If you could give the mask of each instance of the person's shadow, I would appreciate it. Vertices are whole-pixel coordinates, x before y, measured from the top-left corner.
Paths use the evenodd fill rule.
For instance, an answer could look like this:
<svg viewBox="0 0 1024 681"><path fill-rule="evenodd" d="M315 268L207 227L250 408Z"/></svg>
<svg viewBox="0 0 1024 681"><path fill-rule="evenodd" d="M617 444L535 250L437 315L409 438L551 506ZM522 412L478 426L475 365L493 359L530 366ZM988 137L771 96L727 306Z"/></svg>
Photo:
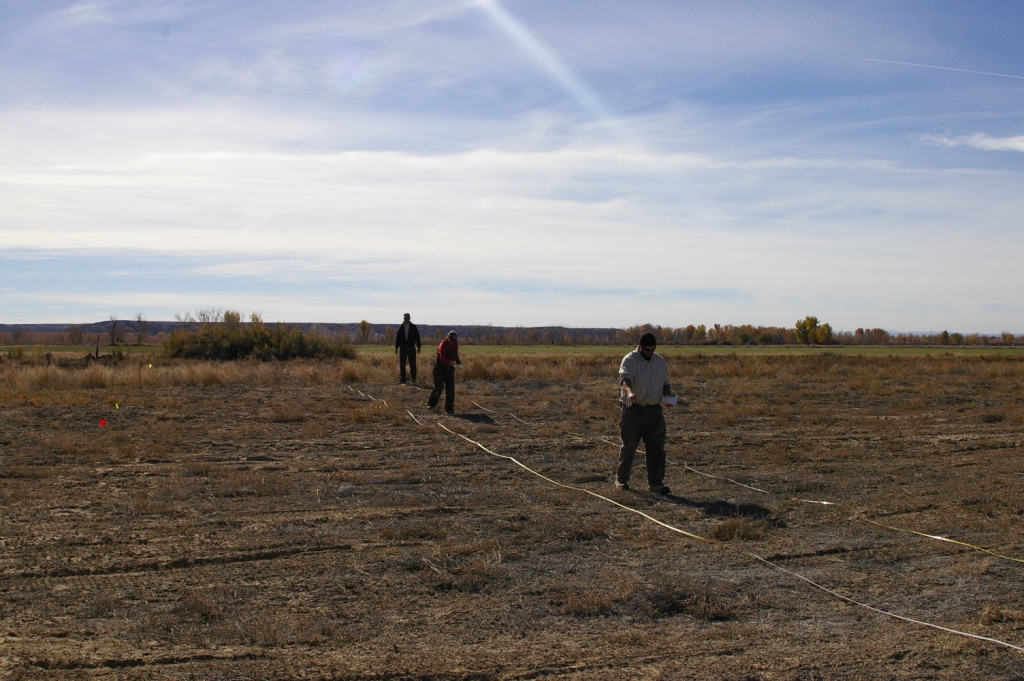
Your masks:
<svg viewBox="0 0 1024 681"><path fill-rule="evenodd" d="M476 424L497 425L493 418L484 414L462 413L453 413L450 417L466 420Z"/></svg>
<svg viewBox="0 0 1024 681"><path fill-rule="evenodd" d="M676 504L701 510L708 516L723 518L732 518L741 517L746 519L759 520L775 527L781 527L785 524L776 517L772 509L756 504L736 504L722 500L706 501L701 501L689 499L672 494L668 494L662 498Z"/></svg>

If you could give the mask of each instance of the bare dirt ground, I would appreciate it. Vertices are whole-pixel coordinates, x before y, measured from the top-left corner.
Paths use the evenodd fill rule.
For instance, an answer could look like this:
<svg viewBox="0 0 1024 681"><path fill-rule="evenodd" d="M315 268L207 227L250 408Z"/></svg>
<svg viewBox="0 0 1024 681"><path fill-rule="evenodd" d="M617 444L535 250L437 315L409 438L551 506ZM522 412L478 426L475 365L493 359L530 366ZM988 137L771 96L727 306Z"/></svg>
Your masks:
<svg viewBox="0 0 1024 681"><path fill-rule="evenodd" d="M749 551L855 600L885 611L1024 647L1024 564L1024 560L1023 360L1010 357L694 356L670 358L670 371L684 404L667 411L670 497L613 489L617 428L616 356L474 357L461 378L455 418L426 412L426 391L396 384L393 358L376 356L335 363L123 365L80 369L0 364L0 675L5 678L232 679L609 679L1024 678L1024 652L895 619L849 604L751 558ZM592 491L712 542L690 539L583 491L559 487L440 428L438 422L561 483ZM981 546L1002 556L872 524L868 521ZM645 479L640 460L633 480Z"/></svg>

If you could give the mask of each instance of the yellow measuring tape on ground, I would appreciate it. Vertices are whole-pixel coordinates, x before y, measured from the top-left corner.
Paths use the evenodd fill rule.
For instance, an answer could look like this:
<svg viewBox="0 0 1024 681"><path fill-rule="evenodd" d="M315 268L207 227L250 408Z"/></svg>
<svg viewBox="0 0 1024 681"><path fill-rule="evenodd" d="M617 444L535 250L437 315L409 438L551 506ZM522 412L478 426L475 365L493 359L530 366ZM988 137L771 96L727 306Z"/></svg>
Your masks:
<svg viewBox="0 0 1024 681"><path fill-rule="evenodd" d="M597 498L629 512L633 513L671 531L695 540L728 549L753 559L771 568L801 581L845 603L897 620L971 639L987 642L1024 653L1024 647L1020 647L1001 640L958 630L900 615L857 601L824 586L804 576L780 566L754 553L708 538L686 531L662 521L648 514L587 489L559 482L530 468L512 456L497 454L480 443L450 429L438 422L438 427L471 443L490 455L510 461L533 475L559 487L581 492ZM413 414L409 412L414 421L422 425ZM932 535L923 535L938 539Z"/></svg>
<svg viewBox="0 0 1024 681"><path fill-rule="evenodd" d="M440 428L475 445L492 456L509 460L534 475L556 486L585 493L643 517L665 528L695 540L718 545L720 542L691 533L663 522L643 512L620 503L612 499L583 488L559 482L540 473L528 467L513 457L496 453L488 449L481 444L461 434L449 429L442 424L438 423Z"/></svg>
<svg viewBox="0 0 1024 681"><path fill-rule="evenodd" d="M773 494L766 490L739 482L730 478L705 473L691 466L685 460L682 465L684 469L708 478L725 481L763 494ZM836 502L795 498L791 500L807 503L823 505L836 505ZM619 445L605 438L597 438L601 441L613 446L618 447ZM646 454L644 450L637 449L638 453Z"/></svg>
<svg viewBox="0 0 1024 681"><path fill-rule="evenodd" d="M923 537L967 547L1002 559L1019 563L1024 563L1024 560L1000 554L985 548L964 542L937 535L928 534L912 530L894 527L868 519L862 517L861 521L883 528L898 532L914 534Z"/></svg>

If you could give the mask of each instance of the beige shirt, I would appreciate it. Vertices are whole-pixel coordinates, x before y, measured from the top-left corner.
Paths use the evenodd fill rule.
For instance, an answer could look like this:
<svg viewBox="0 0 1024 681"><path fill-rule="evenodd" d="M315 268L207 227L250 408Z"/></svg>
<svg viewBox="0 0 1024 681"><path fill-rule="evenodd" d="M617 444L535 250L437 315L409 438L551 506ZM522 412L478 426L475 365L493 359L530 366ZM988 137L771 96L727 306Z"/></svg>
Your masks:
<svg viewBox="0 0 1024 681"><path fill-rule="evenodd" d="M661 355L654 353L649 360L645 360L637 349L623 357L619 370L619 383L626 379L631 382L636 404L645 405L655 405L661 402L665 386L670 386L666 362ZM623 388L620 392L620 400L621 404L626 404L626 393Z"/></svg>

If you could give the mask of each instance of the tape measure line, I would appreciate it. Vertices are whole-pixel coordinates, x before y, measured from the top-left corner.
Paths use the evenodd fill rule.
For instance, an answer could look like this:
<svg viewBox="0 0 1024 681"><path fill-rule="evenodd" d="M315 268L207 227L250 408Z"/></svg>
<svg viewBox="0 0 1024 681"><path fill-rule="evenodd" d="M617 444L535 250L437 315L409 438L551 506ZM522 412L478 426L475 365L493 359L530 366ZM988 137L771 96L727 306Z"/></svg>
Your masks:
<svg viewBox="0 0 1024 681"><path fill-rule="evenodd" d="M482 406L475 402L471 402L473 405L486 412L497 414L504 413L509 416L526 425L532 425L523 420L514 414L507 412L499 412Z"/></svg>
<svg viewBox="0 0 1024 681"><path fill-rule="evenodd" d="M599 436L598 440L613 446L618 448L620 445L605 438L600 438ZM637 453L645 454L646 452L638 447L636 450Z"/></svg>
<svg viewBox="0 0 1024 681"><path fill-rule="evenodd" d="M729 478L705 473L688 465L685 461L683 464L684 469L688 470L702 476L714 479L726 481L745 488L765 494L771 494L771 492L745 484ZM619 445L604 438L597 438L603 442L618 447ZM822 502L810 501L807 503L818 503L829 504L832 502ZM644 450L637 449L637 453L645 453ZM805 500L798 500L799 501L807 501Z"/></svg>
<svg viewBox="0 0 1024 681"><path fill-rule="evenodd" d="M492 456L508 460L535 476L561 488L579 491L602 500L629 512L633 513L671 531L698 541L726 548L755 560L782 573L797 579L845 603L897 620L1004 647L1024 653L1024 647L1020 647L1001 640L950 628L883 610L841 594L797 573L782 567L754 553L708 538L689 532L664 522L648 514L587 489L559 482L530 468L513 457L495 453L479 443L438 423L440 428L469 442Z"/></svg>
<svg viewBox="0 0 1024 681"><path fill-rule="evenodd" d="M771 494L768 491L745 484L732 479L713 475L702 472L690 466L684 461L683 468L690 471L709 478L723 480L742 487L765 494Z"/></svg>
<svg viewBox="0 0 1024 681"><path fill-rule="evenodd" d="M495 453L477 442L438 423L440 428L473 444L490 455L508 460L535 476L559 487L585 493L650 521L671 531L694 540L719 546L744 555L782 573L799 580L843 602L889 618L971 639L989 643L1024 653L1024 648L1001 640L950 628L883 610L841 594L802 575L787 569L751 552L677 528L650 515L587 489L559 482L530 468L513 457ZM1024 560L1003 555L978 546L944 537L898 528L867 519L860 520L894 531L909 533L974 549L1001 559L1024 563ZM765 494L770 492L749 486L731 479L704 473L684 464L686 469L709 478L724 480ZM834 502L794 498L798 502L826 505L838 505ZM424 425L409 411L410 417L420 425ZM606 443L618 446L604 438L597 438ZM473 402L479 408L496 413L481 406ZM527 423L512 414L508 414L522 422Z"/></svg>
<svg viewBox="0 0 1024 681"><path fill-rule="evenodd" d="M927 538L970 548L993 556L1002 559L1019 563L1024 563L1024 559L1016 558L997 553L988 549L968 543L937 535L933 535L907 529L894 527L865 518L860 518L864 522L893 531L913 534Z"/></svg>
<svg viewBox="0 0 1024 681"><path fill-rule="evenodd" d="M565 484L537 472L511 456L498 454L490 450L479 443L438 423L437 425L444 430L465 440L475 445L492 456L508 460L532 474L556 486L585 493L641 516L665 528L696 540L709 543L717 543L716 541L693 534L665 523L641 511L634 509L609 498L587 489Z"/></svg>
<svg viewBox="0 0 1024 681"><path fill-rule="evenodd" d="M800 580L846 603L898 620L972 639L991 643L1024 653L1024 647L1020 647L1001 640L945 627L932 623L892 613L852 599L815 582L804 576L777 565L755 554L736 549L777 570Z"/></svg>
<svg viewBox="0 0 1024 681"><path fill-rule="evenodd" d="M979 551L993 556L1002 559L1020 563L1024 563L1024 559L1016 558L997 553L979 546L941 536L891 526L866 519L861 520L893 531L913 534L927 538L959 545ZM683 468L699 475L713 479L725 481L764 494L772 494L769 491L754 487L726 477L713 475L701 471L683 462ZM837 502L822 500L813 500L798 498L790 498L791 501L827 506L838 505ZM599 437L598 440L613 446L620 446L608 439ZM474 402L474 406L496 413L481 406ZM645 453L644 450L638 448L637 453Z"/></svg>
<svg viewBox="0 0 1024 681"><path fill-rule="evenodd" d="M349 386L346 386L350 391L355 392L361 397L366 398L372 401L382 401L386 407L387 403L382 399L378 400L371 395L361 392L363 391L353 389Z"/></svg>

